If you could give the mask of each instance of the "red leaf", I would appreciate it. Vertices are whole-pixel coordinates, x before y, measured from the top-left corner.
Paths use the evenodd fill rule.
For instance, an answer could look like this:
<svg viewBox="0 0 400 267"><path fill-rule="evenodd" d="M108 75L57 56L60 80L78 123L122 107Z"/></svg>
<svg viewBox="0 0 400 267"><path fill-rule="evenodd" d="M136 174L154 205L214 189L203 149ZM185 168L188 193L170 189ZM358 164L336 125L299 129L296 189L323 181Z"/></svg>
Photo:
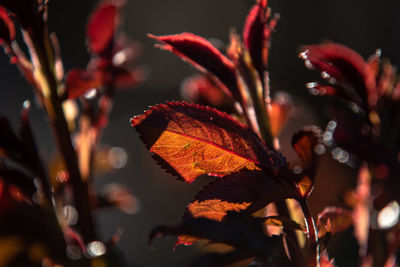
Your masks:
<svg viewBox="0 0 400 267"><path fill-rule="evenodd" d="M229 96L233 95L236 101L241 101L241 95L238 87L235 67L234 64L209 42L203 38L190 33L181 33L181 34L161 36L148 35L161 43L161 48L172 52L186 61L187 61L203 72L208 72L215 76L228 95Z"/></svg>
<svg viewBox="0 0 400 267"><path fill-rule="evenodd" d="M327 78L333 78L339 83L335 85L341 88L341 90L348 90L344 93L350 99L365 108L368 108L376 105L377 99L376 81L373 70L369 68L367 62L356 52L345 46L333 43L325 43L327 44L305 46L300 56L310 64L318 68L321 72L325 72L323 76ZM352 86L355 91L354 93L350 92L346 86L341 86L341 83ZM358 100L354 94L355 92L361 100Z"/></svg>
<svg viewBox="0 0 400 267"><path fill-rule="evenodd" d="M268 62L268 52L270 44L271 34L276 24L278 16L276 16L268 22L269 17L269 13L266 13L267 7L267 0L259 0L257 4L255 4L249 13L247 17L243 32L243 39L245 47L249 52L254 66L257 70L259 74L261 80L263 80L264 74L263 74Z"/></svg>
<svg viewBox="0 0 400 267"><path fill-rule="evenodd" d="M65 83L66 91L69 99L74 99L82 95L92 88L98 87L102 85L102 78L100 72L89 72L85 70L73 69L68 72Z"/></svg>
<svg viewBox="0 0 400 267"><path fill-rule="evenodd" d="M170 102L153 107L142 115L136 117L131 120L132 124L140 134L142 139L150 151L155 153L154 158L170 172L182 178L187 182L192 182L199 176L205 174L217 176L224 176L242 169L256 170L262 167L274 169L285 166L286 162L282 155L267 148L255 133L246 128L226 114L215 109L195 104L190 104L183 102Z"/></svg>
<svg viewBox="0 0 400 267"><path fill-rule="evenodd" d="M91 15L88 22L86 30L87 34L88 44L89 48L93 53L100 54L106 50L112 41L114 37L115 32L119 22L119 16L118 9L122 3L121 1L113 1L103 1L95 10Z"/></svg>
<svg viewBox="0 0 400 267"><path fill-rule="evenodd" d="M9 16L7 10L1 6L0 7L0 44L4 46L8 47L11 45L11 41L15 40L15 30L14 23Z"/></svg>

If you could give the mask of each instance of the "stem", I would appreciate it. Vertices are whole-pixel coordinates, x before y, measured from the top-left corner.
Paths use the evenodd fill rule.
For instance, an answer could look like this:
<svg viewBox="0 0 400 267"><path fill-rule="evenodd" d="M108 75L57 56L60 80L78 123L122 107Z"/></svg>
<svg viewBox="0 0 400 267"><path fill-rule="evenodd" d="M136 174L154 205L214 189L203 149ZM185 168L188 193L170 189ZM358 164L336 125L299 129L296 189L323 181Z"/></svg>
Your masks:
<svg viewBox="0 0 400 267"><path fill-rule="evenodd" d="M318 241L318 237L316 229L314 220L309 210L308 204L307 203L305 199L303 199L299 201L299 202L303 212L307 229L308 235L310 241L311 247L311 258L313 261L311 262L312 266L318 266L319 260L319 256L318 249L319 251Z"/></svg>
<svg viewBox="0 0 400 267"><path fill-rule="evenodd" d="M54 65L49 54L51 50L50 41L45 33L42 38L35 38L35 36L30 36L33 42L34 48L37 54L41 70L46 80L49 92L49 96L45 96L43 105L47 113L54 136L59 150L64 157L64 161L70 177L74 195L74 201L79 217L79 223L83 240L87 243L96 240L96 236L91 215L91 210L88 192L88 185L82 181L76 153L71 140L71 136L65 117L61 101L58 94L58 86L54 71L52 66Z"/></svg>

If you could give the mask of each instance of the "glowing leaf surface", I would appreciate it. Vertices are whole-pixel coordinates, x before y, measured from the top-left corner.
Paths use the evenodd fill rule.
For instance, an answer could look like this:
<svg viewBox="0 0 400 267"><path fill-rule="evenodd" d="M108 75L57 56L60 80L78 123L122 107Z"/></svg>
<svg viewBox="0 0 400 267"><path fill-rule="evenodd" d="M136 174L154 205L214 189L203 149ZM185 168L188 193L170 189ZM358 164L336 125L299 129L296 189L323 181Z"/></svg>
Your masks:
<svg viewBox="0 0 400 267"><path fill-rule="evenodd" d="M140 134L142 139L150 151L156 154L154 158L169 171L188 182L192 182L199 176L205 174L217 176L224 176L242 169L257 170L263 167L274 169L285 166L286 162L282 155L266 148L264 144L254 133L237 122L226 114L211 108L183 102L172 102L153 107L142 115L132 119L132 124Z"/></svg>

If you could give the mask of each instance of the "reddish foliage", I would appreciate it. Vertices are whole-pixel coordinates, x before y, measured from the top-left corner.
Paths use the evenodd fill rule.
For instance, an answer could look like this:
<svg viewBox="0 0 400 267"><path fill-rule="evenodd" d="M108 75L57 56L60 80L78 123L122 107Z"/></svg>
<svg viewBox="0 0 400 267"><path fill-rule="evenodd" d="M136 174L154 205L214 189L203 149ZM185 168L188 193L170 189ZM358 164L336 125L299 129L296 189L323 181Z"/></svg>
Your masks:
<svg viewBox="0 0 400 267"><path fill-rule="evenodd" d="M1 6L0 7L0 44L4 46L10 46L12 41L15 39L15 30L14 23L9 16L7 10Z"/></svg>
<svg viewBox="0 0 400 267"><path fill-rule="evenodd" d="M201 37L190 33L181 33L181 34L161 36L148 35L161 43L161 48L170 51L174 53L183 59L189 62L197 68L204 72L205 71L215 76L222 84L221 86L228 88L225 92L229 96L233 96L236 101L241 101L241 98L237 82L236 71L233 63L208 41Z"/></svg>
<svg viewBox="0 0 400 267"><path fill-rule="evenodd" d="M286 164L285 159L278 153L266 148L262 141L252 132L226 114L211 108L205 107L199 105L175 102L170 102L165 105L157 105L142 115L132 119L132 124L140 134L142 139L149 149L156 154L156 160L164 166L171 172L176 174L187 182L191 182L200 175L205 174L220 176L224 176L241 169L256 170L263 166L267 168L276 169Z"/></svg>
<svg viewBox="0 0 400 267"><path fill-rule="evenodd" d="M277 21L277 16L273 18L268 22L269 17L270 13L266 13L267 9L267 0L260 0L254 6L249 13L244 27L243 34L243 41L246 49L249 51L253 65L257 70L262 81L264 78L264 71L267 65L268 61L268 55L270 43L271 35L272 31L273 31Z"/></svg>
<svg viewBox="0 0 400 267"><path fill-rule="evenodd" d="M66 88L67 92L67 97L70 99L74 99L82 95L91 89L96 88L102 85L102 80L99 72L89 72L85 70L73 69L68 72L65 83Z"/></svg>
<svg viewBox="0 0 400 267"><path fill-rule="evenodd" d="M366 61L356 52L342 45L330 43L319 45L309 45L304 47L301 57L317 68L322 72L324 72L323 76L329 80L329 78L333 78L337 81L332 81L333 83L338 82L337 86L342 92L340 93L350 100L355 101L358 105L367 109L376 105L377 101L377 93L374 73L371 68L369 68ZM349 91L349 89L340 85L342 83L349 86L355 91Z"/></svg>
<svg viewBox="0 0 400 267"><path fill-rule="evenodd" d="M113 41L115 32L118 25L118 7L121 5L116 1L105 1L101 3L91 15L88 22L86 31L87 31L88 44L89 48L93 53L100 54L104 52L109 46L112 41Z"/></svg>

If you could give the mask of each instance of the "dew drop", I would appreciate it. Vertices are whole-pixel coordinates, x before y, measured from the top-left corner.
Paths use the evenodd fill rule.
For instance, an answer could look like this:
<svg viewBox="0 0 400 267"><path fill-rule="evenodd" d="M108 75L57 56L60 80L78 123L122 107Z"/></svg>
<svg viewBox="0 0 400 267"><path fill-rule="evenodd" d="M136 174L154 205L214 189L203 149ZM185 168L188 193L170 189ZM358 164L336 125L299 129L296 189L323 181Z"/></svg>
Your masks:
<svg viewBox="0 0 400 267"><path fill-rule="evenodd" d="M107 158L111 166L116 169L120 169L124 167L126 165L128 157L127 154L123 148L117 147L112 147L109 151L107 155Z"/></svg>
<svg viewBox="0 0 400 267"><path fill-rule="evenodd" d="M65 205L63 209L63 213L66 221L68 225L76 225L77 221L78 223L78 218L79 218L77 210L73 206L69 205Z"/></svg>
<svg viewBox="0 0 400 267"><path fill-rule="evenodd" d="M77 260L81 259L82 255L81 251L79 247L74 245L69 245L68 247L67 245L66 251L67 257L72 260Z"/></svg>
<svg viewBox="0 0 400 267"><path fill-rule="evenodd" d="M327 82L332 85L334 85L336 83L336 79L332 77L331 77L327 79Z"/></svg>
<svg viewBox="0 0 400 267"><path fill-rule="evenodd" d="M93 99L97 94L97 90L96 88L92 88L88 90L84 95L85 98L88 99Z"/></svg>
<svg viewBox="0 0 400 267"><path fill-rule="evenodd" d="M310 82L305 84L306 88L311 89L317 87L318 83L316 82Z"/></svg>
<svg viewBox="0 0 400 267"><path fill-rule="evenodd" d="M106 248L104 244L102 242L98 241L92 241L94 242L90 242L87 246L87 252L90 257L98 257L104 255L106 252Z"/></svg>
<svg viewBox="0 0 400 267"><path fill-rule="evenodd" d="M307 60L308 56L309 55L307 55L309 51L308 50L304 50L306 51L301 52L299 56L301 59L306 60Z"/></svg>
<svg viewBox="0 0 400 267"><path fill-rule="evenodd" d="M23 109L28 109L28 111L31 107L31 102L29 100L25 100L22 105L23 107Z"/></svg>
<svg viewBox="0 0 400 267"><path fill-rule="evenodd" d="M340 148L335 148L332 152L332 157L336 160L341 163L346 163L349 159L350 157L348 152Z"/></svg>
<svg viewBox="0 0 400 267"><path fill-rule="evenodd" d="M354 103L352 103L351 106L352 111L355 113L359 113L360 111L360 109L358 105Z"/></svg>
<svg viewBox="0 0 400 267"><path fill-rule="evenodd" d="M126 62L127 60L127 52L124 50L122 50L118 52L113 56L112 61L115 66L119 66Z"/></svg>
<svg viewBox="0 0 400 267"><path fill-rule="evenodd" d="M309 93L313 95L319 95L320 93L318 89L314 88L309 88Z"/></svg>
<svg viewBox="0 0 400 267"><path fill-rule="evenodd" d="M323 136L323 140L326 142L328 142L332 140L333 136L331 131L327 131L325 132L324 132Z"/></svg>
<svg viewBox="0 0 400 267"><path fill-rule="evenodd" d="M314 150L316 154L317 153L319 155L321 155L325 153L326 151L325 146L321 144L318 144L317 147L316 145Z"/></svg>
<svg viewBox="0 0 400 267"><path fill-rule="evenodd" d="M295 167L294 165L293 171L295 174L299 174L303 171L300 165L296 165Z"/></svg>
<svg viewBox="0 0 400 267"><path fill-rule="evenodd" d="M327 130L332 131L336 128L337 124L337 122L333 120L332 120L328 122L327 126Z"/></svg>
<svg viewBox="0 0 400 267"><path fill-rule="evenodd" d="M400 207L398 203L395 201L391 201L393 202L388 203L379 213L377 217L378 226L383 229L386 229L396 225L399 220L400 211Z"/></svg>
<svg viewBox="0 0 400 267"><path fill-rule="evenodd" d="M314 68L314 65L312 64L310 60L309 61L308 59L304 61L304 63L306 67L307 68L311 70L315 69Z"/></svg>
<svg viewBox="0 0 400 267"><path fill-rule="evenodd" d="M322 71L324 72L321 72L321 77L324 79L329 79L331 77L326 71Z"/></svg>

